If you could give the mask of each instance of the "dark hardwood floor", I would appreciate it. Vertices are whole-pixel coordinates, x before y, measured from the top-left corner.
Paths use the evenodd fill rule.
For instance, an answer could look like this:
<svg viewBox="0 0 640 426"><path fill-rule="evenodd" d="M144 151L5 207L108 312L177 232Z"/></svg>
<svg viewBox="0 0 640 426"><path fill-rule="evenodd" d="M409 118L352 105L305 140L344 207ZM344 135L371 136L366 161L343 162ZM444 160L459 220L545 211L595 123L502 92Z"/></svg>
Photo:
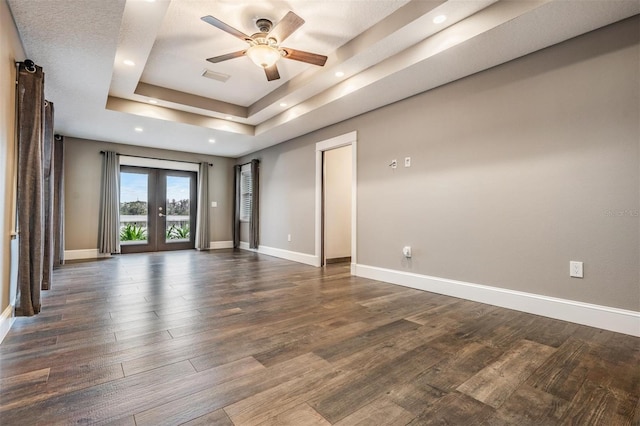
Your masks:
<svg viewBox="0 0 640 426"><path fill-rule="evenodd" d="M320 269L257 254L229 251L191 252L121 255L107 260L70 264L55 271L52 289L44 293L42 313L34 318L19 318L0 347L0 425L101 424L126 425L412 425L435 424L464 425L611 425L640 424L640 339L593 328L350 276L348 266L339 264Z"/></svg>

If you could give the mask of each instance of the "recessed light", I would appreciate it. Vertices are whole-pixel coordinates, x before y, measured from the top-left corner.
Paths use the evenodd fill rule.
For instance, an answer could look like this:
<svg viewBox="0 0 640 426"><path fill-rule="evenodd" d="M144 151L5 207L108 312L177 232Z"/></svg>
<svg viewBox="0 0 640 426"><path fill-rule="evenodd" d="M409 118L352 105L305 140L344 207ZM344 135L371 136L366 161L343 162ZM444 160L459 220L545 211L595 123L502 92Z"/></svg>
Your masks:
<svg viewBox="0 0 640 426"><path fill-rule="evenodd" d="M342 77L344 76L344 72L340 71L339 71L335 73L335 76L338 77Z"/></svg>
<svg viewBox="0 0 640 426"><path fill-rule="evenodd" d="M281 106L279 107L284 107L288 106L288 104L284 102L283 102L279 104Z"/></svg>
<svg viewBox="0 0 640 426"><path fill-rule="evenodd" d="M127 60L129 59L125 60L124 59L123 63L128 66L135 66L135 63L131 60Z"/></svg>
<svg viewBox="0 0 640 426"><path fill-rule="evenodd" d="M143 128L141 127L136 127L133 129L137 132L143 132Z"/></svg>
<svg viewBox="0 0 640 426"><path fill-rule="evenodd" d="M154 99L150 99L148 102L152 104L158 104L158 101Z"/></svg>
<svg viewBox="0 0 640 426"><path fill-rule="evenodd" d="M209 143L214 143L216 142L215 139L211 138L209 139L208 140Z"/></svg>
<svg viewBox="0 0 640 426"><path fill-rule="evenodd" d="M439 15L435 17L434 17L433 21L435 24L439 24L444 22L447 19L445 15Z"/></svg>

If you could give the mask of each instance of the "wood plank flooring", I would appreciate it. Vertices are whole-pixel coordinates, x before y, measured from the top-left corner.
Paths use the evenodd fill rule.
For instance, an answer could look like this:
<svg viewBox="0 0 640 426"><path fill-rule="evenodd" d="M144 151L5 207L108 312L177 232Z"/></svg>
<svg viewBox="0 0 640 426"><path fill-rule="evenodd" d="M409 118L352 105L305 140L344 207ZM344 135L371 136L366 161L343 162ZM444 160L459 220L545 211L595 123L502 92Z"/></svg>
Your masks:
<svg viewBox="0 0 640 426"><path fill-rule="evenodd" d="M207 252L190 251L124 255L98 261L69 264L55 271L52 289L43 293L43 313L33 318L19 318L0 347L0 425L108 424L113 425L440 425L640 425L640 339L611 332L351 276L347 264L316 268L249 252L224 250Z"/></svg>

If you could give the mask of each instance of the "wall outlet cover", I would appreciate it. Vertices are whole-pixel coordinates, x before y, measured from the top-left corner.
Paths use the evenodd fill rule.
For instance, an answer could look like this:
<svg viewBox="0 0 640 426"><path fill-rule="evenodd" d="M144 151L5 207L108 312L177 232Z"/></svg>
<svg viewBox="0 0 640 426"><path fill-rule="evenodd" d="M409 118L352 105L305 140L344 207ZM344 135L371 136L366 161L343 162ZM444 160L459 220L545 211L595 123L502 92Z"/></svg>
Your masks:
<svg viewBox="0 0 640 426"><path fill-rule="evenodd" d="M581 278L583 278L583 262L575 261L570 261L570 277Z"/></svg>

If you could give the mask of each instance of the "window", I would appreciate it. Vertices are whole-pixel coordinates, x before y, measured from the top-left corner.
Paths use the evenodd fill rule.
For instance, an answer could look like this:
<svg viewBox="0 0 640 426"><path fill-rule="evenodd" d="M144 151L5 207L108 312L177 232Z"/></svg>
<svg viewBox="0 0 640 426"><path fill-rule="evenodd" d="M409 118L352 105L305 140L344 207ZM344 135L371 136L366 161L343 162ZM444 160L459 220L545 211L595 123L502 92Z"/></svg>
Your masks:
<svg viewBox="0 0 640 426"><path fill-rule="evenodd" d="M250 164L249 164L242 167L241 171L240 188L240 221L245 222L249 222L251 217L252 211L252 193L253 189L252 176L251 171Z"/></svg>

